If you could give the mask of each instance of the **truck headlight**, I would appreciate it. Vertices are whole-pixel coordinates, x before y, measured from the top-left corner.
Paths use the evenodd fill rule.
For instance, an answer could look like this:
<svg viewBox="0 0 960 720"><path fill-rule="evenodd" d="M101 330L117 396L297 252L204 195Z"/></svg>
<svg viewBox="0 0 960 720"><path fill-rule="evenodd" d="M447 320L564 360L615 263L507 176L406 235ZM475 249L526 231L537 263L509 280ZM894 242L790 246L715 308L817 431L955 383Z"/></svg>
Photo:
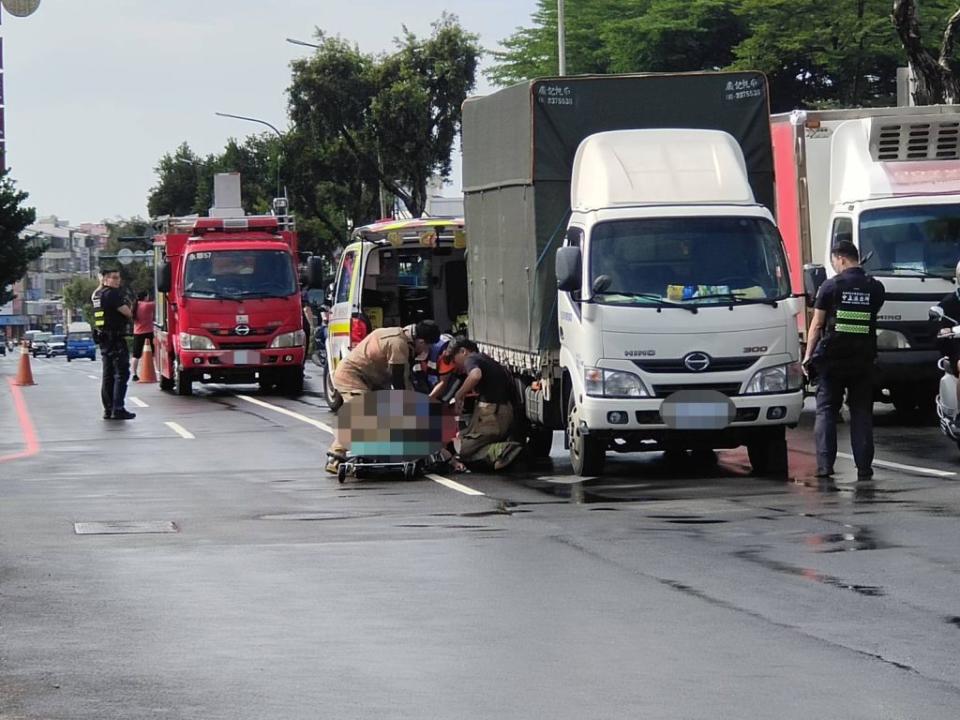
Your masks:
<svg viewBox="0 0 960 720"><path fill-rule="evenodd" d="M277 336L270 344L269 348L281 348L300 347L304 345L306 336L304 330L300 330L292 332L286 333Z"/></svg>
<svg viewBox="0 0 960 720"><path fill-rule="evenodd" d="M629 372L596 368L585 368L584 375L586 394L593 397L605 397L626 398L647 397L651 396L649 392L639 376Z"/></svg>
<svg viewBox="0 0 960 720"><path fill-rule="evenodd" d="M182 349L191 350L214 350L215 348L213 341L209 337L187 333L180 333L179 337L180 341L180 345Z"/></svg>
<svg viewBox="0 0 960 720"><path fill-rule="evenodd" d="M798 390L803 387L804 377L800 362L793 362L788 364L762 369L756 372L748 384L744 394L755 394L782 393Z"/></svg>
<svg viewBox="0 0 960 720"><path fill-rule="evenodd" d="M893 330L880 328L876 330L877 342L877 348L880 350L891 350L908 349L911 347L908 339L903 333Z"/></svg>

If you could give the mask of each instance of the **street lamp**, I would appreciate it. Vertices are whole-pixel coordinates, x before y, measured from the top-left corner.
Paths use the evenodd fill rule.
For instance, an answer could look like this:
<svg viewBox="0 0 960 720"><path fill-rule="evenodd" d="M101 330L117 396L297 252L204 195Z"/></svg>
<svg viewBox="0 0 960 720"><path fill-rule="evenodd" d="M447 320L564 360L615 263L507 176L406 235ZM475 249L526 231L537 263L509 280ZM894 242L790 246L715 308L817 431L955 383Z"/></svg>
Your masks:
<svg viewBox="0 0 960 720"><path fill-rule="evenodd" d="M3 81L4 74L2 60L3 56L2 37L0 37L0 172L6 171L6 147L5 124L5 103ZM36 11L40 4L40 0L2 0L2 5L5 10L15 17L27 17ZM2 13L0 13L0 22L2 22Z"/></svg>
<svg viewBox="0 0 960 720"><path fill-rule="evenodd" d="M296 45L314 48L317 49L321 49L320 45L315 44L291 38L286 38L286 42Z"/></svg>
<svg viewBox="0 0 960 720"><path fill-rule="evenodd" d="M277 136L280 142L277 153L277 198L281 197L281 170L282 146L284 138L284 134L272 124L266 121L260 119L232 114L227 113L215 112L217 116L247 121L264 125L271 129ZM286 190L284 188L282 197L286 199Z"/></svg>

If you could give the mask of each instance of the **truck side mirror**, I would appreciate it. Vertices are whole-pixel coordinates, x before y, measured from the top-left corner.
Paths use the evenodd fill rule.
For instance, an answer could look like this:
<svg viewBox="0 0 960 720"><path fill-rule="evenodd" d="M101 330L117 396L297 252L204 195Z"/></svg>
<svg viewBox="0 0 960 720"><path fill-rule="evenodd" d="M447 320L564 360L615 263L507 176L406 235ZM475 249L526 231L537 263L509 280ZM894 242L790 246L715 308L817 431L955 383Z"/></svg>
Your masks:
<svg viewBox="0 0 960 720"><path fill-rule="evenodd" d="M171 276L171 268L169 262L162 262L157 269L157 278L156 283L158 292L168 293L170 291L172 283Z"/></svg>
<svg viewBox="0 0 960 720"><path fill-rule="evenodd" d="M313 289L319 289L323 287L324 283L323 270L323 259L318 256L313 256L309 258L307 265L307 285Z"/></svg>
<svg viewBox="0 0 960 720"><path fill-rule="evenodd" d="M826 271L824 266L816 264L808 264L803 266L804 293L806 297L808 305L812 307L815 301L817 293L820 287L826 281Z"/></svg>
<svg viewBox="0 0 960 720"><path fill-rule="evenodd" d="M565 292L576 292L582 288L582 259L580 247L562 247L557 250L555 261L556 276L559 290Z"/></svg>

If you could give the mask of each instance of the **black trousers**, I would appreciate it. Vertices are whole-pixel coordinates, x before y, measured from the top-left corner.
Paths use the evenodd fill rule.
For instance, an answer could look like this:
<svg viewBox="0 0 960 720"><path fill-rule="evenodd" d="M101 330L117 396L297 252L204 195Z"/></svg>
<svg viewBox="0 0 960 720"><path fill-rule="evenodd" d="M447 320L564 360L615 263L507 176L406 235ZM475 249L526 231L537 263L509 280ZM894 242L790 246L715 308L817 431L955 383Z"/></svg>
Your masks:
<svg viewBox="0 0 960 720"><path fill-rule="evenodd" d="M874 454L873 425L873 369L869 367L857 372L840 372L827 370L820 376L816 397L815 435L818 471L832 471L837 453L837 421L845 390L847 393L847 404L850 411L850 431L852 451L859 474L865 474L871 471Z"/></svg>
<svg viewBox="0 0 960 720"><path fill-rule="evenodd" d="M125 396L130 373L130 360L128 348L124 337L106 339L101 346L102 370L101 397L104 411L116 411L124 409Z"/></svg>

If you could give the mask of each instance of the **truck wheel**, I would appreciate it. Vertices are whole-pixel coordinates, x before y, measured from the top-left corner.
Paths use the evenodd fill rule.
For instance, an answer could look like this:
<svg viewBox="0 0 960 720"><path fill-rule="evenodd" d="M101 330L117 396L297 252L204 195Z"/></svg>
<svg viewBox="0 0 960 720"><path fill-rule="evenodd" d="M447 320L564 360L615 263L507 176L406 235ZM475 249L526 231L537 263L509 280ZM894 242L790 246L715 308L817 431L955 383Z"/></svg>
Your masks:
<svg viewBox="0 0 960 720"><path fill-rule="evenodd" d="M751 463L754 474L769 475L777 477L786 477L788 470L788 451L785 434L785 428L781 426L764 431L759 431L751 441L747 443L748 456Z"/></svg>
<svg viewBox="0 0 960 720"><path fill-rule="evenodd" d="M528 435L527 448L533 458L546 458L550 456L553 441L554 431L551 429L540 427L531 427Z"/></svg>
<svg viewBox="0 0 960 720"><path fill-rule="evenodd" d="M335 389L330 372L329 365L324 368L323 377L323 389L325 399L331 411L336 412L343 404L343 396Z"/></svg>
<svg viewBox="0 0 960 720"><path fill-rule="evenodd" d="M304 390L304 372L302 367L296 367L285 372L280 382L279 387L282 394L289 397L298 397L302 395Z"/></svg>
<svg viewBox="0 0 960 720"><path fill-rule="evenodd" d="M193 391L192 385L193 381L190 371L184 370L178 358L175 362L173 377L173 389L176 394L180 396L191 396Z"/></svg>
<svg viewBox="0 0 960 720"><path fill-rule="evenodd" d="M569 440L569 453L574 473L579 476L594 476L602 474L604 468L606 456L606 438L595 434L582 434L580 427L580 414L579 409L572 394L571 395L568 407L568 418L567 433Z"/></svg>

